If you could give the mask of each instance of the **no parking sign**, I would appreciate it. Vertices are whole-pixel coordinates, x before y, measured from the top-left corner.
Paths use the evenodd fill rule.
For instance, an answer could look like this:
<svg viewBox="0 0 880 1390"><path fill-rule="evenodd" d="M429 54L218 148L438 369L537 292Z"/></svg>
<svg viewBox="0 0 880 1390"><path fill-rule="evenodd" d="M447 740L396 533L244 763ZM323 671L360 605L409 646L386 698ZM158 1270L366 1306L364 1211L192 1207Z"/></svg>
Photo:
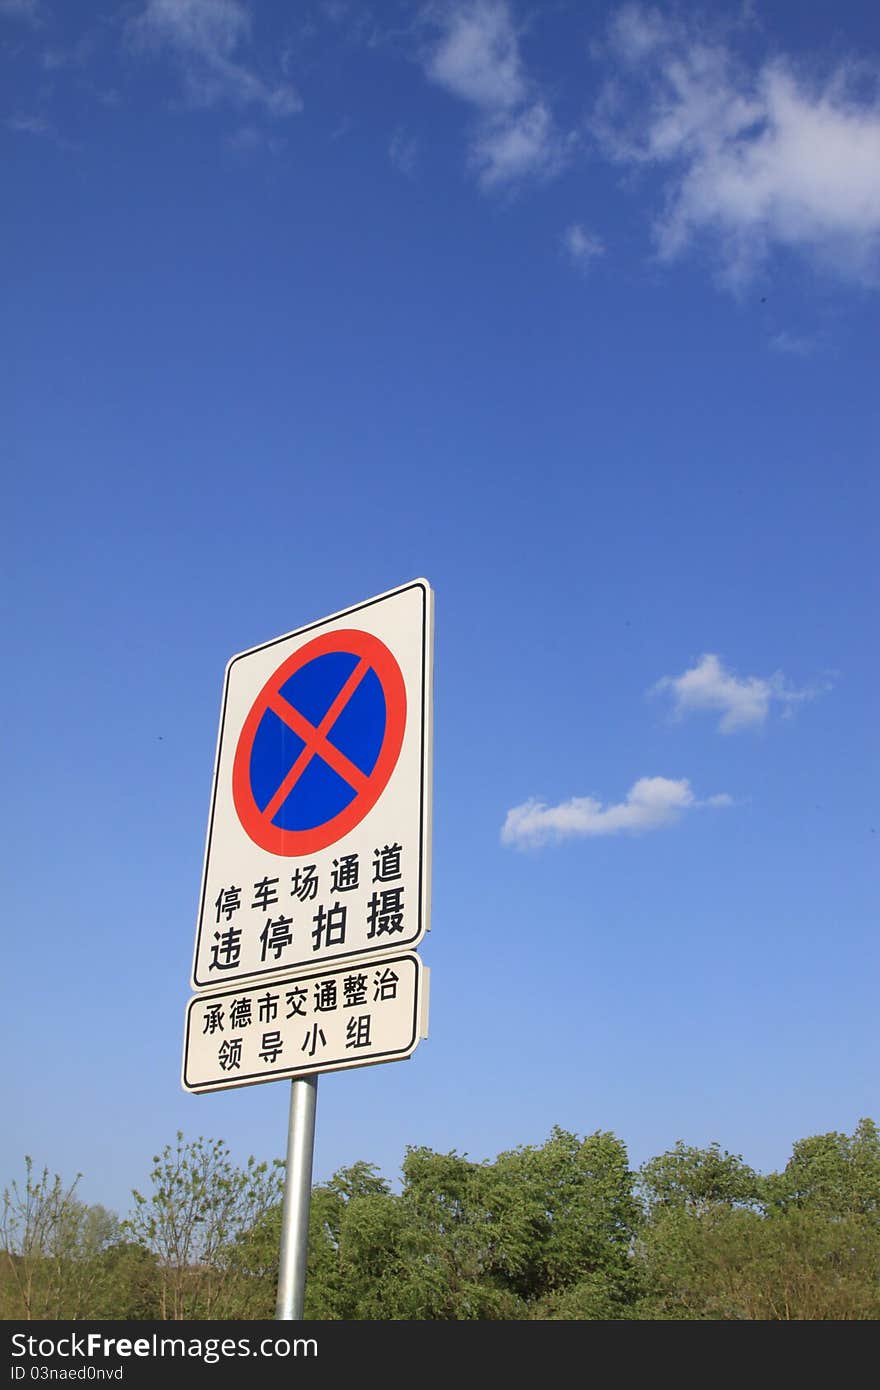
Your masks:
<svg viewBox="0 0 880 1390"><path fill-rule="evenodd" d="M294 972L317 963L416 946L429 926L433 595L426 581L418 580L233 657L227 665L214 773L192 977L195 989L220 988L230 982Z"/></svg>

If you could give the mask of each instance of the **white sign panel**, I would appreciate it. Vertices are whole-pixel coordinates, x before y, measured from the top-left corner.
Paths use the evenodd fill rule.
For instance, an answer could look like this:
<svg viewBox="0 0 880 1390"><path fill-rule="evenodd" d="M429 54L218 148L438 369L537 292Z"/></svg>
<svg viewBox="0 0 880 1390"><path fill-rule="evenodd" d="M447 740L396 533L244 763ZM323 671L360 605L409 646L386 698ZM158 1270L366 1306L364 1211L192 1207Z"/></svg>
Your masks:
<svg viewBox="0 0 880 1390"><path fill-rule="evenodd" d="M273 977L322 963L415 946L429 927L433 596L428 582L421 579L233 657L226 669L192 976L193 988L218 988L227 982Z"/></svg>
<svg viewBox="0 0 880 1390"><path fill-rule="evenodd" d="M203 992L189 1002L186 1017L182 1082L186 1091L205 1092L409 1058L427 1031L427 970L413 952L397 955L372 957L340 967L317 970L214 993Z"/></svg>

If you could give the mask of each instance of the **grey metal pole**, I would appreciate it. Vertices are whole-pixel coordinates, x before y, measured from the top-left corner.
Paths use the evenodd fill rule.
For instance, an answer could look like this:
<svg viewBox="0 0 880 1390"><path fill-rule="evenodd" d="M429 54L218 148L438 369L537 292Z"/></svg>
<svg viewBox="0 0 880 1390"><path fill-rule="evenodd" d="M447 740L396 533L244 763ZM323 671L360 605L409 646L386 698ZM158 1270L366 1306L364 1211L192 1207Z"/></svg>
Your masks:
<svg viewBox="0 0 880 1390"><path fill-rule="evenodd" d="M290 1112L282 1222L276 1320L303 1320L307 1254L318 1076L294 1079L291 1084Z"/></svg>

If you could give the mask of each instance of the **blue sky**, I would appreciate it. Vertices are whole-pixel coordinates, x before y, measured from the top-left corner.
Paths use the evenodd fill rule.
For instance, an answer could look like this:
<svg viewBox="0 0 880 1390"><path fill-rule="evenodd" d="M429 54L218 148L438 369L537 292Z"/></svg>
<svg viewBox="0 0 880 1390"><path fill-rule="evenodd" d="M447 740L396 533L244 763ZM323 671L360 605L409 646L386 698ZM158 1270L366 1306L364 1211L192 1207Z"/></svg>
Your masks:
<svg viewBox="0 0 880 1390"><path fill-rule="evenodd" d="M226 1138L237 1158L284 1154L289 1095L285 1082L197 1097L180 1089L180 1056L224 665L232 654L424 575L436 596L433 929L420 951L432 971L431 1035L410 1061L321 1078L314 1176L363 1158L395 1179L408 1142L485 1158L561 1127L616 1132L636 1165L676 1142L723 1144L765 1171L784 1164L795 1138L877 1117L877 313L880 284L880 47L872 4L691 6L470 3L290 6L270 0L0 0L3 179L2 452L5 468L5 1066L2 1182L21 1174L26 1152L120 1214L175 1131Z"/></svg>

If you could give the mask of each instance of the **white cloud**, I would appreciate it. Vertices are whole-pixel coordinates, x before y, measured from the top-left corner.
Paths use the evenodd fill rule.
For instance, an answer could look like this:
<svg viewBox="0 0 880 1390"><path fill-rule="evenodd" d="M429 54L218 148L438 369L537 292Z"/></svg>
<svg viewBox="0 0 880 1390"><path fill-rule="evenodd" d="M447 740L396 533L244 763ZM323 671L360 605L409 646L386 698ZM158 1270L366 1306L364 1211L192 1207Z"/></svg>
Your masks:
<svg viewBox="0 0 880 1390"><path fill-rule="evenodd" d="M545 843L575 837L591 837L656 830L675 824L686 810L708 806L719 807L733 804L728 794L718 794L702 801L696 798L687 779L674 780L662 777L645 777L635 782L623 802L606 806L593 797L576 797L555 806L549 806L537 799L532 799L508 811L501 833L501 843L519 848L535 847Z"/></svg>
<svg viewBox="0 0 880 1390"><path fill-rule="evenodd" d="M559 134L549 108L525 72L520 53L518 36L507 0L474 0L470 3L455 3L442 8L431 5L423 13L423 20L438 33L422 57L427 78L476 110L476 120L469 148L468 163L483 188L489 190L527 178L550 178L564 165L570 142Z"/></svg>
<svg viewBox="0 0 880 1390"><path fill-rule="evenodd" d="M664 676L652 688L651 693L671 692L674 703L674 716L679 718L696 711L713 711L722 713L718 728L722 733L732 733L751 726L763 725L773 703L780 705L784 715L790 714L796 704L815 697L830 688L830 683L801 689L789 687L780 671L766 678L754 676L741 678L726 670L716 654L702 655L696 665L678 677Z"/></svg>
<svg viewBox="0 0 880 1390"><path fill-rule="evenodd" d="M872 283L880 276L880 101L876 96L877 71L871 72L872 96L858 86L865 69L855 62L839 66L822 85L798 75L792 64L778 58L750 68L739 64L726 41L692 24L687 26L641 5L626 5L611 24L606 52L616 67L616 76L604 86L593 129L606 155L620 162L667 169L666 206L654 227L660 259L678 258L700 237L710 237L721 260L724 280L732 289L742 286L772 251L783 248L805 254L834 271Z"/></svg>
<svg viewBox="0 0 880 1390"><path fill-rule="evenodd" d="M273 117L287 116L301 109L302 103L294 87L288 82L270 83L236 58L239 49L251 39L251 14L241 0L148 0L144 11L130 23L129 34L136 47L170 51L181 66L188 98L195 105L208 107L226 101L238 106L258 105Z"/></svg>
<svg viewBox="0 0 880 1390"><path fill-rule="evenodd" d="M600 239L587 231L581 223L575 223L567 227L562 238L565 250L572 263L583 269L587 269L595 259L604 254L605 249L604 245Z"/></svg>
<svg viewBox="0 0 880 1390"><path fill-rule="evenodd" d="M457 4L436 15L442 29L442 37L427 57L426 72L430 79L460 98L493 113L513 108L525 101L526 83L522 70L517 37L508 5L502 0L478 0L477 4Z"/></svg>
<svg viewBox="0 0 880 1390"><path fill-rule="evenodd" d="M482 122L473 140L469 154L469 166L475 170L482 188L488 189L529 177L549 178L556 174L564 162L565 150L555 131L551 114L543 102L537 101L531 105L512 112L497 113Z"/></svg>

